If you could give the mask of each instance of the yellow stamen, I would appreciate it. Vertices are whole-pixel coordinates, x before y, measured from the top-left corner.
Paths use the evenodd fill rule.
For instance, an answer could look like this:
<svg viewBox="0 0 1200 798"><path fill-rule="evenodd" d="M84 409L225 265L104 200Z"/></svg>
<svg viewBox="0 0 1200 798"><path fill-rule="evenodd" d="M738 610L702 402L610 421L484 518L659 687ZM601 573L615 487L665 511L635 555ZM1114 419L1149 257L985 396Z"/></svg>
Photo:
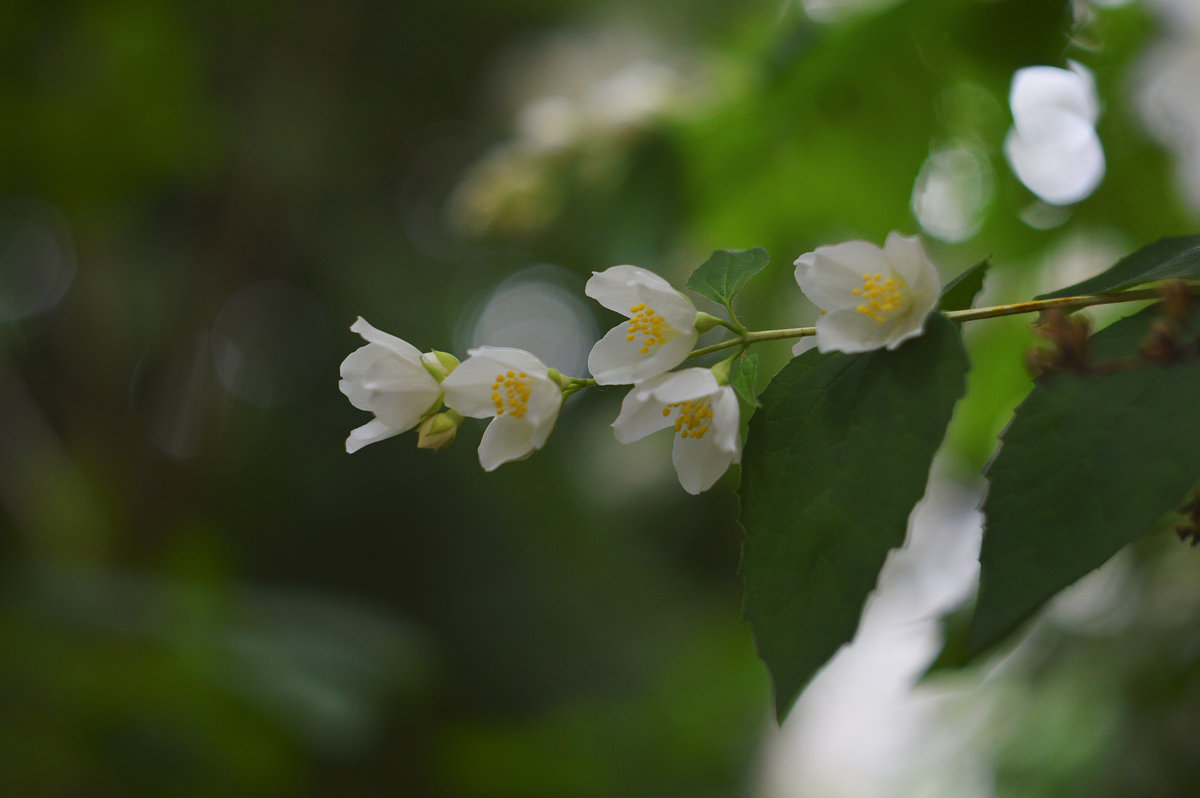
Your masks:
<svg viewBox="0 0 1200 798"><path fill-rule="evenodd" d="M520 372L519 377L514 371L510 371L506 374L501 374L497 376L493 385L493 392L491 396L498 417L508 412L514 418L521 419L527 411L527 405L531 395L530 378L525 372Z"/></svg>
<svg viewBox="0 0 1200 798"><path fill-rule="evenodd" d="M663 410L663 416L669 416L672 411L677 409L678 413L674 423L674 430L681 438L702 439L709 428L713 414L709 397L703 397L699 399L669 404Z"/></svg>
<svg viewBox="0 0 1200 798"><path fill-rule="evenodd" d="M678 332L668 324L662 316L657 314L655 310L644 303L639 303L630 308L630 318L628 323L626 341L635 342L640 334L642 338L640 349L641 354L649 354L653 347L663 344L677 336Z"/></svg>
<svg viewBox="0 0 1200 798"><path fill-rule="evenodd" d="M881 324L893 316L905 312L908 308L910 300L904 279L889 276L885 281L880 273L873 276L864 274L862 287L853 289L852 293L856 296L860 296L866 301L855 308L858 313L865 315Z"/></svg>

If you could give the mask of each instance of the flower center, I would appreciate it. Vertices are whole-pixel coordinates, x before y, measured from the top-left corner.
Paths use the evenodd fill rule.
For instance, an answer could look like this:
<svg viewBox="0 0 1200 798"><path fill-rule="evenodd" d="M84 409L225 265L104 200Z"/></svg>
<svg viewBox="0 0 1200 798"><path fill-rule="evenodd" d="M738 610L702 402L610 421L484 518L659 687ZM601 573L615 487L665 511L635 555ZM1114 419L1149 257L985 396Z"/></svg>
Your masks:
<svg viewBox="0 0 1200 798"><path fill-rule="evenodd" d="M677 333L655 310L644 303L639 303L630 308L630 318L627 330L626 340L632 342L636 341L639 335L643 336L640 350L641 354L648 354L652 347L666 342L676 337Z"/></svg>
<svg viewBox="0 0 1200 798"><path fill-rule="evenodd" d="M494 404L497 416L503 415L508 411L512 417L519 419L525 415L531 391L529 374L522 372L508 371L497 375L492 386L491 398Z"/></svg>
<svg viewBox="0 0 1200 798"><path fill-rule="evenodd" d="M673 409L678 408L678 415L675 421L674 428L681 438L703 438L710 425L713 414L710 401L705 397L700 399L670 404L663 408L662 416L669 416Z"/></svg>
<svg viewBox="0 0 1200 798"><path fill-rule="evenodd" d="M907 310L910 299L905 291L906 286L903 279L890 277L885 280L881 274L863 274L863 287L852 290L854 295L862 297L863 302L857 306L856 310L880 323Z"/></svg>

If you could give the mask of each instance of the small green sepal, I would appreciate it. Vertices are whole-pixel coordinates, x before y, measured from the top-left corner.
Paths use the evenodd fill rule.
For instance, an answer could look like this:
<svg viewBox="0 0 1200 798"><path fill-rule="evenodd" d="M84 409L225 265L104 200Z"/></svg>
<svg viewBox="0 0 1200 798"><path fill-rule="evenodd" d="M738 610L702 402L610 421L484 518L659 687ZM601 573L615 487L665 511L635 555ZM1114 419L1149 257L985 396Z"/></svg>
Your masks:
<svg viewBox="0 0 1200 798"><path fill-rule="evenodd" d="M710 370L719 385L725 386L730 384L731 377L732 363L739 355L735 355L712 366Z"/></svg>
<svg viewBox="0 0 1200 798"><path fill-rule="evenodd" d="M731 384L737 394L745 404L752 408L761 407L761 403L758 399L757 374L759 358L756 353L745 353L738 362L738 369L732 374Z"/></svg>

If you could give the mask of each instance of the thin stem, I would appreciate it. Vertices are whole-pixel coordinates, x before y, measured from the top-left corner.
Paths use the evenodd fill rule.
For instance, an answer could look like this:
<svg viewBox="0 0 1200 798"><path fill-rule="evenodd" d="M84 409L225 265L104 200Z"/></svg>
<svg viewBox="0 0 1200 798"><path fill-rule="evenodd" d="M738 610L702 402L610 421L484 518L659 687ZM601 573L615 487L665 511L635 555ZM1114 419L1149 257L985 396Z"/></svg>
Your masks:
<svg viewBox="0 0 1200 798"><path fill-rule="evenodd" d="M1054 308L1065 309L1076 309L1091 306L1162 298L1162 288L1148 288L1138 290L1113 293L1086 295L1039 300L980 308L945 312L945 316L952 321L962 322L1041 311ZM748 332L730 339L695 350L689 355L688 360L739 345L745 347L759 342L809 336L817 334L815 327L793 328ZM1200 296L1200 285L1192 284L1188 286L1188 293Z"/></svg>
<svg viewBox="0 0 1200 798"><path fill-rule="evenodd" d="M1150 288L1117 293L1086 295L1040 300L981 308L946 312L946 317L953 321L967 321L1032 312L1055 308L1066 309L1162 298L1162 290L1158 288ZM1200 286L1189 286L1190 293L1200 292Z"/></svg>
<svg viewBox="0 0 1200 798"><path fill-rule="evenodd" d="M693 351L687 359L698 357L739 345L748 346L754 343L815 335L816 333L815 327L803 327L772 330L747 332L743 335L728 339L719 343L704 347Z"/></svg>

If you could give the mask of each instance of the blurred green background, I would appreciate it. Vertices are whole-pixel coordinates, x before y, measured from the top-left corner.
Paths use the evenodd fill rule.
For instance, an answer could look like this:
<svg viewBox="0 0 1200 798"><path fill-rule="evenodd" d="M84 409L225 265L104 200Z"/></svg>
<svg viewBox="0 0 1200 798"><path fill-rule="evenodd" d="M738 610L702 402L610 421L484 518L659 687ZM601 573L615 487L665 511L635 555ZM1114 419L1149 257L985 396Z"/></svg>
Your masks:
<svg viewBox="0 0 1200 798"><path fill-rule="evenodd" d="M582 376L588 346L615 320L582 297L590 271L633 262L680 283L714 248L768 247L775 260L744 294L740 315L756 328L809 324L816 313L795 290L790 261L817 245L921 232L947 279L990 254L989 300L1016 300L1078 280L1162 235L1196 232L1200 214L1200 20L1190 0L1122 3L1056 0L764 1L413 0L156 2L148 0L11 1L0 20L0 793L17 796L374 795L500 797L928 795L1200 795L1200 606L1195 555L1163 531L1121 559L1118 575L1044 622L1012 658L939 684L943 701L909 742L940 751L856 780L854 730L820 785L788 770L806 757L795 737L773 731L767 678L739 612L736 469L705 496L687 497L671 473L665 440L621 448L608 431L622 394L598 389L572 399L545 451L486 476L477 466L473 422L446 452L416 451L411 433L346 456L344 436L367 419L336 390L338 362L362 342L346 330L358 315L426 350L490 343L528 346L557 368ZM1103 111L1096 126L1108 168L1096 192L1067 208L1038 201L1004 159L1013 71L1071 59L1093 71ZM970 484L1024 389L1028 318L976 324L967 336L976 367L947 444L945 480ZM974 793L938 780L950 765L970 759ZM787 344L762 348L768 375L787 361ZM884 656L857 674L868 683L890 667Z"/></svg>

